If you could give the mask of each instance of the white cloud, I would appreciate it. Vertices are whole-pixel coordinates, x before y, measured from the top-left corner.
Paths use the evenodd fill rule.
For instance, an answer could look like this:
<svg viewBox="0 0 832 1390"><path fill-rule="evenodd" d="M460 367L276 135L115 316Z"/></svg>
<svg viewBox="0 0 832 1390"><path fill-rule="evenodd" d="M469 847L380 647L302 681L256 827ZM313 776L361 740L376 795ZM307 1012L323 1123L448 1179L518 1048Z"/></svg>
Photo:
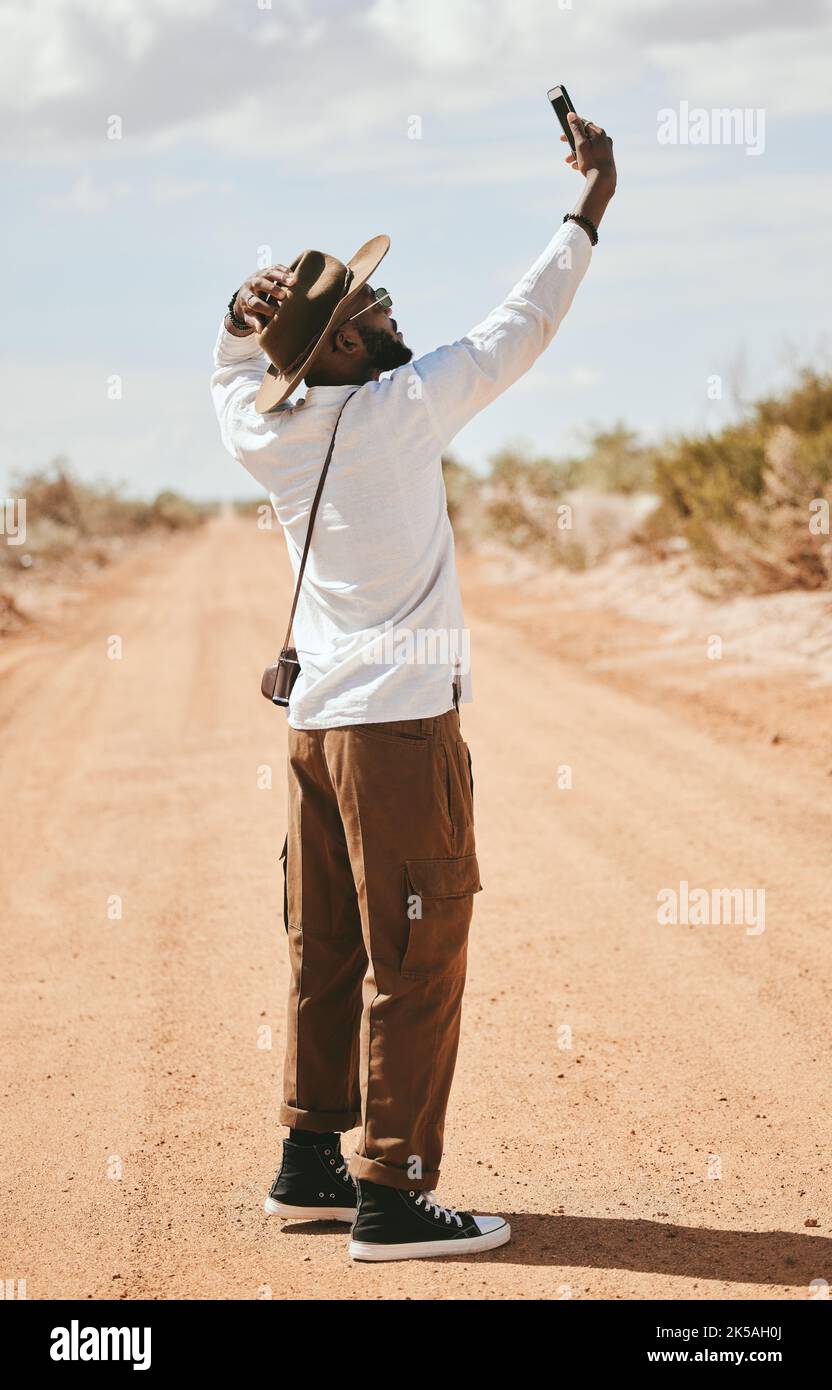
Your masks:
<svg viewBox="0 0 832 1390"><path fill-rule="evenodd" d="M750 300L816 299L819 285L826 281L826 247L816 236L816 227L828 219L832 198L832 174L819 175L809 183L801 173L778 174L776 197L772 197L771 179L757 174L757 166L730 181L683 176L649 186L623 186L612 205L605 224L615 228L593 270L603 275L614 292L628 298L636 285L660 285L663 301L698 307L711 300L729 308ZM703 233L703 208L712 210L706 220L708 230Z"/></svg>
<svg viewBox="0 0 832 1390"><path fill-rule="evenodd" d="M513 389L514 393L547 396L554 394L574 394L587 391L603 383L605 377L603 372L596 368L586 365L568 365L564 362L558 369L551 369L538 364L531 373L518 380Z"/></svg>
<svg viewBox="0 0 832 1390"><path fill-rule="evenodd" d="M0 12L0 99L7 153L106 154L106 119L115 110L124 120L124 148L130 150L196 138L218 149L252 153L270 132L283 162L301 161L314 151L319 166L372 168L403 148L406 114L482 113L488 135L495 131L495 111L566 71L591 72L595 90L637 90L646 76L696 103L765 105L770 114L828 113L832 100L827 74L832 17L828 0L672 0L596 0L562 9L555 0L355 0L273 0L272 9L261 9L251 0L57 0L34 5L28 0L7 0ZM468 150L457 161L464 170Z"/></svg>
<svg viewBox="0 0 832 1390"><path fill-rule="evenodd" d="M449 73L478 70L489 64L498 64L508 51L516 50L525 33L522 19L527 16L533 24L543 17L538 0L526 0L526 4L507 5L496 0L420 0L418 4L404 4L399 0L374 0L366 12L366 27L382 36L392 52L397 52L428 69ZM548 10L556 9L554 2Z"/></svg>
<svg viewBox="0 0 832 1390"><path fill-rule="evenodd" d="M103 212L122 200L137 196L141 190L126 181L104 182L87 171L75 177L67 191L49 196L46 201L48 206L55 209L92 214ZM153 203L183 202L203 196L213 198L230 193L234 186L229 180L188 180L169 178L158 178L150 182L145 196Z"/></svg>
<svg viewBox="0 0 832 1390"><path fill-rule="evenodd" d="M50 206L56 209L75 211L86 213L96 213L108 208L125 197L131 196L133 191L129 184L122 182L112 183L108 185L95 180L90 173L86 172L75 178L67 192L53 196L49 200Z"/></svg>
<svg viewBox="0 0 832 1390"><path fill-rule="evenodd" d="M226 180L199 180L185 181L181 179L166 178L155 180L151 186L151 196L154 202L164 203L171 202L180 202L204 196L213 198L232 192L234 184Z"/></svg>
<svg viewBox="0 0 832 1390"><path fill-rule="evenodd" d="M832 82L830 78L830 43L832 32L828 26L816 36L798 28L790 32L741 35L718 42L687 40L681 43L653 43L650 51L655 64L666 73L680 97L689 97L699 106L760 107L775 116L826 114L832 110Z"/></svg>

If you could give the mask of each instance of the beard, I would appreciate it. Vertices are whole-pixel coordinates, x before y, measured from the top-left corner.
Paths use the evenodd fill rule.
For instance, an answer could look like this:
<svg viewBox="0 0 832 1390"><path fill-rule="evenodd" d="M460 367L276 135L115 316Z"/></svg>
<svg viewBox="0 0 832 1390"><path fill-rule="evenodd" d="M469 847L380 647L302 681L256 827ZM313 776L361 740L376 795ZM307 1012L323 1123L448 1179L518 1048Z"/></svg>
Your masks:
<svg viewBox="0 0 832 1390"><path fill-rule="evenodd" d="M381 372L391 371L410 362L413 357L413 351L393 334L381 330L367 328L360 324L358 331L373 368Z"/></svg>

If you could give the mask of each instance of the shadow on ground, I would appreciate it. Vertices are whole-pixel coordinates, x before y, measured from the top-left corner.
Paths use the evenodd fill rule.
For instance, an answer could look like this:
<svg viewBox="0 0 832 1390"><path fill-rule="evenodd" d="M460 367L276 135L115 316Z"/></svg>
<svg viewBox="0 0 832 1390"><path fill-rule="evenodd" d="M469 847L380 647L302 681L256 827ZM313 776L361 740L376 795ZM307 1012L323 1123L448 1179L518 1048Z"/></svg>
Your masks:
<svg viewBox="0 0 832 1390"><path fill-rule="evenodd" d="M781 1231L755 1232L680 1226L649 1221L542 1215L529 1213L505 1213L512 1226L512 1240L508 1245L479 1257L463 1256L459 1259L580 1269L613 1269L750 1284L794 1286L809 1287L813 1280L826 1280L832 1285L832 1238ZM284 1226L285 1233L309 1234L313 1227L309 1222ZM331 1233L336 1225L328 1223L317 1228Z"/></svg>

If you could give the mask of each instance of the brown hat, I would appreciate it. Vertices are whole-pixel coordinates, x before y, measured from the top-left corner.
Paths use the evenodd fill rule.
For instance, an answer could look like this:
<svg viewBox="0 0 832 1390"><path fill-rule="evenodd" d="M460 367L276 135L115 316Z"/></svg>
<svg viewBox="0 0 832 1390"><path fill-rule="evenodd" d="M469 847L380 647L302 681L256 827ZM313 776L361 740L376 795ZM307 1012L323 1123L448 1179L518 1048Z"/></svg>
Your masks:
<svg viewBox="0 0 832 1390"><path fill-rule="evenodd" d="M289 268L297 277L292 296L282 303L279 311L259 336L259 343L272 364L262 382L255 403L258 412L265 413L284 402L308 373L332 330L346 319L355 300L389 250L391 238L380 234L367 242L346 265L331 256L311 249L302 253Z"/></svg>

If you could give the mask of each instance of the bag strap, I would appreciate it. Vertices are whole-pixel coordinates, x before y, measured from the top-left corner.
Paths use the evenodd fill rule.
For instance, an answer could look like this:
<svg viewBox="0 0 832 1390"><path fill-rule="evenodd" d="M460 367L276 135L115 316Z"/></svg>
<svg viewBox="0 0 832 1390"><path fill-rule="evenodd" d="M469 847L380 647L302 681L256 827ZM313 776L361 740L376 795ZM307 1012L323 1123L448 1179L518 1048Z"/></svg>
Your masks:
<svg viewBox="0 0 832 1390"><path fill-rule="evenodd" d="M289 646L295 617L312 538L312 534L320 503L325 482L333 455L336 437L344 409L356 391L352 391L344 402L339 412L326 458L320 477L316 493L312 504L305 543L299 568L291 611L283 648L284 652Z"/></svg>

